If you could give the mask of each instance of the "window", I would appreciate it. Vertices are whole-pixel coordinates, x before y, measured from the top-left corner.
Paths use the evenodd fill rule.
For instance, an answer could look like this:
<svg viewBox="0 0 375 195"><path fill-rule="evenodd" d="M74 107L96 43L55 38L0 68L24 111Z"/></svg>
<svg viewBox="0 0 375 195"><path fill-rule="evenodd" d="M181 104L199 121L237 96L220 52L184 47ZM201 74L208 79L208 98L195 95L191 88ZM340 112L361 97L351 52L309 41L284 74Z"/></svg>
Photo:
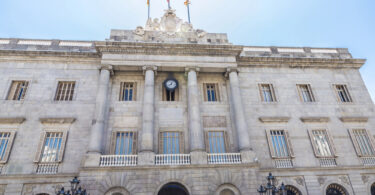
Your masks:
<svg viewBox="0 0 375 195"><path fill-rule="evenodd" d="M363 129L352 129L354 130L349 130L349 133L350 135L356 151L358 155L358 156L362 157L371 156L375 156L373 141L371 139L370 134L367 130Z"/></svg>
<svg viewBox="0 0 375 195"><path fill-rule="evenodd" d="M301 84L303 85L297 85L301 99L304 102L315 102L315 98L314 98L312 90L310 85L306 84Z"/></svg>
<svg viewBox="0 0 375 195"><path fill-rule="evenodd" d="M75 84L75 82L73 81L62 81L58 82L58 85L55 97L55 101L72 101L73 99Z"/></svg>
<svg viewBox="0 0 375 195"><path fill-rule="evenodd" d="M132 82L121 82L120 85L120 92L119 101L135 101L136 99L136 83Z"/></svg>
<svg viewBox="0 0 375 195"><path fill-rule="evenodd" d="M349 93L346 85L335 85L335 88L337 92L338 97L341 102L352 102L352 100Z"/></svg>
<svg viewBox="0 0 375 195"><path fill-rule="evenodd" d="M113 139L112 144L112 152L110 153L117 155L129 155L136 154L137 148L137 133L135 132L114 132L112 138Z"/></svg>
<svg viewBox="0 0 375 195"><path fill-rule="evenodd" d="M12 82L8 95L7 100L24 100L27 90L29 82L27 81L12 81Z"/></svg>
<svg viewBox="0 0 375 195"><path fill-rule="evenodd" d="M270 149L272 158L289 158L294 156L290 141L288 132L284 130L269 130L271 131L267 131L267 136Z"/></svg>
<svg viewBox="0 0 375 195"><path fill-rule="evenodd" d="M39 143L39 149L34 161L34 162L51 163L57 162L61 162L63 158L63 153L64 151L67 134L67 132L52 131L48 131L42 133L41 139Z"/></svg>
<svg viewBox="0 0 375 195"><path fill-rule="evenodd" d="M12 145L14 139L15 133L16 132L0 132L0 163L6 163L8 159Z"/></svg>
<svg viewBox="0 0 375 195"><path fill-rule="evenodd" d="M273 86L272 84L261 84L259 85L261 97L263 102L276 102L276 99Z"/></svg>
<svg viewBox="0 0 375 195"><path fill-rule="evenodd" d="M226 153L227 149L228 149L226 132L222 131L210 131L206 132L206 142L207 152L212 153Z"/></svg>
<svg viewBox="0 0 375 195"><path fill-rule="evenodd" d="M205 93L204 99L205 101L212 102L220 101L219 93L218 88L218 84L207 83L205 84L204 85L204 95Z"/></svg>
<svg viewBox="0 0 375 195"><path fill-rule="evenodd" d="M178 101L179 99L179 90L177 87L176 89L172 91L168 90L163 86L162 88L163 92L162 91L163 98L162 96L162 101Z"/></svg>
<svg viewBox="0 0 375 195"><path fill-rule="evenodd" d="M333 142L331 139L331 137L326 130L311 130L313 131L309 131L310 138L312 143L314 152L317 158L318 157L333 157L335 152L335 150L333 146Z"/></svg>
<svg viewBox="0 0 375 195"><path fill-rule="evenodd" d="M162 132L160 133L159 146L159 150L161 154L177 154L184 153L183 149L184 145L183 133L181 132Z"/></svg>

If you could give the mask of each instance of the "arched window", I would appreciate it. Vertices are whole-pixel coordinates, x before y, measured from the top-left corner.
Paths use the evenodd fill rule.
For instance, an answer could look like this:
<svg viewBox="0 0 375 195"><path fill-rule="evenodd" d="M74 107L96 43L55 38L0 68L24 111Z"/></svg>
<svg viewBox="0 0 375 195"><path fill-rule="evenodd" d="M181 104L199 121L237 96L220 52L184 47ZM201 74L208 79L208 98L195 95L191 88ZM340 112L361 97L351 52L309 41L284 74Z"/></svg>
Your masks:
<svg viewBox="0 0 375 195"><path fill-rule="evenodd" d="M331 184L327 187L326 191L326 195L349 195L346 190L345 188L338 184Z"/></svg>
<svg viewBox="0 0 375 195"><path fill-rule="evenodd" d="M178 183L172 183L174 182L166 184L159 190L158 195L189 195L188 190L182 185Z"/></svg>
<svg viewBox="0 0 375 195"><path fill-rule="evenodd" d="M105 195L130 195L130 193L125 189L121 187L116 187L112 188L105 193Z"/></svg>
<svg viewBox="0 0 375 195"><path fill-rule="evenodd" d="M235 195L235 194L232 190L228 189L225 189L221 191L220 194L221 195Z"/></svg>
<svg viewBox="0 0 375 195"><path fill-rule="evenodd" d="M302 193L295 187L291 185L287 185L285 186L286 192L286 194L289 195L302 195Z"/></svg>
<svg viewBox="0 0 375 195"><path fill-rule="evenodd" d="M220 185L217 189L215 193L215 195L240 195L240 191L237 188L237 187L231 184L224 184Z"/></svg>
<svg viewBox="0 0 375 195"><path fill-rule="evenodd" d="M371 195L375 195L375 184L374 182L371 186Z"/></svg>

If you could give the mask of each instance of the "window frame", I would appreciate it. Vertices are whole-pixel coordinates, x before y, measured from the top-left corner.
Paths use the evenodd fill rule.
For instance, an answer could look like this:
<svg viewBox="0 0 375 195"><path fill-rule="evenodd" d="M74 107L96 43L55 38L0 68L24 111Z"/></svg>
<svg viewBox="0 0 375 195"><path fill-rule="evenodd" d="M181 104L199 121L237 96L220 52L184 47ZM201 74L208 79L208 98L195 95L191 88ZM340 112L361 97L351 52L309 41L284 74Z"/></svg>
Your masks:
<svg viewBox="0 0 375 195"><path fill-rule="evenodd" d="M34 160L35 163L42 163L46 164L53 163L60 163L63 161L68 134L68 130L59 130L56 128L52 129L46 129L41 132L41 134L37 150ZM58 159L57 161L45 162L42 161L42 156L45 143L47 135L47 133L62 133L61 149L58 154Z"/></svg>
<svg viewBox="0 0 375 195"><path fill-rule="evenodd" d="M332 135L330 133L327 129L310 129L312 130L308 130L308 133L310 140L314 153L315 157L318 158L333 158L338 157L337 154L337 152L334 144ZM325 156L318 153L318 149L316 144L314 140L314 135L313 131L324 131L326 136L328 137L327 142L329 146L331 154L330 156Z"/></svg>
<svg viewBox="0 0 375 195"><path fill-rule="evenodd" d="M298 84L296 85L297 87L298 92L300 99L300 101L304 103L312 103L316 102L316 99L313 91L310 84ZM305 101L303 94L302 87L302 86L306 86L309 93L309 94L311 101Z"/></svg>
<svg viewBox="0 0 375 195"><path fill-rule="evenodd" d="M132 154L127 154L130 155L136 155L138 151L137 149L138 145L138 131L133 130L135 131L117 130L119 131L113 131L112 134L111 145L110 150L110 154L115 155L116 149L117 132L118 133L133 133L133 139L132 150Z"/></svg>
<svg viewBox="0 0 375 195"><path fill-rule="evenodd" d="M10 133L8 140L7 147L4 151L4 158L2 159L0 159L0 164L6 164L8 162L13 145L16 135L16 130L12 129L9 129L9 130L5 128L6 129L2 128L0 129L0 133Z"/></svg>
<svg viewBox="0 0 375 195"><path fill-rule="evenodd" d="M118 101L121 102L130 102L137 101L137 82L133 81L120 81L119 97ZM127 84L133 84L133 89L132 100L123 100L123 94L122 92L124 88L124 84L125 85Z"/></svg>
<svg viewBox="0 0 375 195"><path fill-rule="evenodd" d="M177 87L174 91L175 95L174 93L175 98L174 99L176 100L172 101L168 101L167 99L167 95L168 91L165 87L163 82L162 85L162 94L161 92L162 96L161 101L164 102L179 102L180 100L180 92L179 88L181 87Z"/></svg>
<svg viewBox="0 0 375 195"><path fill-rule="evenodd" d="M266 103L276 103L278 102L278 98L276 96L274 85L271 83L258 83L258 88L261 100L261 102ZM263 87L264 85L268 85L270 88L271 95L272 101L266 101L263 93Z"/></svg>
<svg viewBox="0 0 375 195"><path fill-rule="evenodd" d="M10 83L6 97L6 100L11 101L24 101L26 99L31 83L29 80L13 79L15 80L11 80ZM11 94L13 90L12 91L13 87L13 83L14 84L20 82L25 82L26 84L26 91L25 89L21 99L20 100L16 99L14 99L14 97L16 94L17 89L15 90L13 94ZM9 97L12 96L12 98Z"/></svg>
<svg viewBox="0 0 375 195"><path fill-rule="evenodd" d="M287 130L283 129L268 129L270 130L266 130L267 139L270 152L271 158L274 159L291 159L295 157L293 148L289 134L289 133ZM288 156L277 156L274 149L271 138L271 131L282 131L284 132L284 136L286 143L287 150L288 152Z"/></svg>
<svg viewBox="0 0 375 195"><path fill-rule="evenodd" d="M179 137L178 136L179 142L179 153L177 154L184 154L185 152L185 147L184 132L182 131L177 131L179 130L171 131L168 130L164 131L160 131L159 134L159 154L165 154L164 151L164 140L163 133L178 133Z"/></svg>
<svg viewBox="0 0 375 195"><path fill-rule="evenodd" d="M220 86L218 82L204 82L203 85L203 92L204 102L211 102L209 103L221 102L221 96L219 86ZM215 97L215 101L208 101L207 89L207 85L213 85L214 87Z"/></svg>
<svg viewBox="0 0 375 195"><path fill-rule="evenodd" d="M229 141L228 132L224 130L206 130L205 133L205 140L206 152L210 154L214 154L216 153L211 153L210 150L209 133L212 132L222 132L223 134L224 145L225 153L222 154L229 153L229 148L230 150L229 144L230 146Z"/></svg>
<svg viewBox="0 0 375 195"><path fill-rule="evenodd" d="M339 103L348 104L353 103L354 101L352 96L350 92L349 91L348 85L346 84L333 84L333 86L337 100ZM343 86L344 91L346 95L347 96L349 101L342 101L338 91L337 86Z"/></svg>
<svg viewBox="0 0 375 195"><path fill-rule="evenodd" d="M56 102L68 102L75 101L76 93L77 95L78 85L78 81L76 80L57 80L55 91L53 98L53 101ZM74 83L73 92L72 97L71 95L71 100L57 100L58 93L59 89L60 83L70 83L68 82L72 82Z"/></svg>
<svg viewBox="0 0 375 195"><path fill-rule="evenodd" d="M364 128L354 128L352 129L348 129L349 135L353 144L353 145L358 157L375 157L375 142L373 136L371 136L371 132L368 130ZM367 155L363 154L363 153L360 147L359 148L359 144L356 139L354 131L358 131L356 130L361 130L365 132L365 136L366 135L369 142L369 146L372 151L373 154L371 155Z"/></svg>

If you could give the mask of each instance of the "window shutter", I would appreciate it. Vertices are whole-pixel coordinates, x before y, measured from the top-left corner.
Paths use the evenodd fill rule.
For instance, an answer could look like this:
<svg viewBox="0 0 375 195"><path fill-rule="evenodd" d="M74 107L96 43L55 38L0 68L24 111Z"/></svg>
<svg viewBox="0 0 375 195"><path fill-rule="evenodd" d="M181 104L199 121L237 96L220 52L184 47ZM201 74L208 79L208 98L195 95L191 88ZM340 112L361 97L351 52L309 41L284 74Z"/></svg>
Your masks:
<svg viewBox="0 0 375 195"><path fill-rule="evenodd" d="M285 139L287 140L288 148L290 155L290 157L294 157L294 153L290 138L289 133L287 130L284 130L285 134Z"/></svg>
<svg viewBox="0 0 375 195"><path fill-rule="evenodd" d="M226 153L231 153L229 152L230 150L229 145L229 141L228 132L226 131L223 132L224 140L225 148L226 152L225 150Z"/></svg>
<svg viewBox="0 0 375 195"><path fill-rule="evenodd" d="M312 130L308 130L308 132L310 139L313 149L314 153L317 158L322 157L322 156L318 154L317 147L316 143L315 143L313 134Z"/></svg>
<svg viewBox="0 0 375 195"><path fill-rule="evenodd" d="M117 131L113 131L111 136L110 149L110 154L114 155L115 153L116 147Z"/></svg>
<svg viewBox="0 0 375 195"><path fill-rule="evenodd" d="M333 157L338 157L335 145L333 141L333 137L332 136L328 130L326 130L327 135L329 140L329 144L332 151L331 150Z"/></svg>
<svg viewBox="0 0 375 195"><path fill-rule="evenodd" d="M203 87L204 101L208 101L207 92L207 84L205 83L204 82Z"/></svg>
<svg viewBox="0 0 375 195"><path fill-rule="evenodd" d="M261 99L262 103L263 102L265 101L262 90L262 84L258 84L259 92Z"/></svg>
<svg viewBox="0 0 375 195"><path fill-rule="evenodd" d="M38 145L36 154L34 160L34 162L40 162L41 154L43 147L46 136L46 132L44 131L43 131L40 137L40 139Z"/></svg>
<svg viewBox="0 0 375 195"><path fill-rule="evenodd" d="M271 157L273 158L277 158L277 157L274 150L272 143L272 139L271 137L270 130L266 130L266 134L267 138L270 151Z"/></svg>
<svg viewBox="0 0 375 195"><path fill-rule="evenodd" d="M184 136L184 132L179 132L179 143L180 145L179 146L180 154L184 154L184 147L185 149L184 145L185 146L184 142L185 144Z"/></svg>
<svg viewBox="0 0 375 195"><path fill-rule="evenodd" d="M368 130L366 130L367 135L368 137L373 151L375 152L375 147L374 143L375 143L372 134L371 136L371 132Z"/></svg>
<svg viewBox="0 0 375 195"><path fill-rule="evenodd" d="M122 82L120 82L120 86L119 95L119 101L122 101L123 96L122 98L123 91L123 89L124 83Z"/></svg>
<svg viewBox="0 0 375 195"><path fill-rule="evenodd" d="M137 101L137 83L135 82L133 82L133 97L132 101Z"/></svg>
<svg viewBox="0 0 375 195"><path fill-rule="evenodd" d="M272 98L273 102L277 102L277 98L275 94L275 90L274 89L273 84L269 84L272 96Z"/></svg>
<svg viewBox="0 0 375 195"><path fill-rule="evenodd" d="M317 101L315 99L315 97L310 84L307 85L309 92L309 93L311 97L312 102L313 102Z"/></svg>
<svg viewBox="0 0 375 195"><path fill-rule="evenodd" d="M15 131L11 131L13 132L10 132L10 136L8 140L9 140L7 146L6 150L4 154L4 157L0 163L7 163L9 156L13 143L13 141L15 137L16 132Z"/></svg>
<svg viewBox="0 0 375 195"><path fill-rule="evenodd" d="M209 153L210 153L210 149L209 138L209 132L207 131L203 132L205 133L205 142L206 152Z"/></svg>
<svg viewBox="0 0 375 195"><path fill-rule="evenodd" d="M219 84L217 83L214 85L215 87L216 100L218 103L221 99L220 95Z"/></svg>
<svg viewBox="0 0 375 195"><path fill-rule="evenodd" d="M164 149L163 146L163 138L162 133L164 132L159 132L159 154L163 154Z"/></svg>
<svg viewBox="0 0 375 195"><path fill-rule="evenodd" d="M137 154L137 150L138 140L137 138L138 132L133 132L133 151L132 152L134 155Z"/></svg>
<svg viewBox="0 0 375 195"><path fill-rule="evenodd" d="M357 142L354 135L353 130L348 130L350 136L355 149L355 152L356 150L358 156L361 157L362 155L361 151Z"/></svg>
<svg viewBox="0 0 375 195"><path fill-rule="evenodd" d="M62 162L63 160L64 153L65 149L66 141L67 141L68 131L64 131L63 134L61 146L58 156L58 161L56 162Z"/></svg>

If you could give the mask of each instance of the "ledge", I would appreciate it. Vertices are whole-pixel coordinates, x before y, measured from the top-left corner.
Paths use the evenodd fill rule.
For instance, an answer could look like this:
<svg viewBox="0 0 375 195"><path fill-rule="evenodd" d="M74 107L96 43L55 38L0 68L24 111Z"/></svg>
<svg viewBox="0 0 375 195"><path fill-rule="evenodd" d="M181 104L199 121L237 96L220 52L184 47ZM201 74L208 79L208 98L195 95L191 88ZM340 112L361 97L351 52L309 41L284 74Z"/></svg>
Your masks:
<svg viewBox="0 0 375 195"><path fill-rule="evenodd" d="M340 120L345 123L349 123L353 122L360 123L364 123L368 122L368 117L340 117Z"/></svg>
<svg viewBox="0 0 375 195"><path fill-rule="evenodd" d="M41 118L39 119L42 124L70 124L74 123L76 119L74 118L70 118L66 117L68 118Z"/></svg>
<svg viewBox="0 0 375 195"><path fill-rule="evenodd" d="M19 124L23 123L26 119L27 118L21 117L17 117L13 118L0 118L0 124Z"/></svg>
<svg viewBox="0 0 375 195"><path fill-rule="evenodd" d="M301 117L300 120L305 123L326 123L330 121L330 118L328 117Z"/></svg>
<svg viewBox="0 0 375 195"><path fill-rule="evenodd" d="M290 117L259 117L259 120L263 123L287 123L289 121Z"/></svg>

